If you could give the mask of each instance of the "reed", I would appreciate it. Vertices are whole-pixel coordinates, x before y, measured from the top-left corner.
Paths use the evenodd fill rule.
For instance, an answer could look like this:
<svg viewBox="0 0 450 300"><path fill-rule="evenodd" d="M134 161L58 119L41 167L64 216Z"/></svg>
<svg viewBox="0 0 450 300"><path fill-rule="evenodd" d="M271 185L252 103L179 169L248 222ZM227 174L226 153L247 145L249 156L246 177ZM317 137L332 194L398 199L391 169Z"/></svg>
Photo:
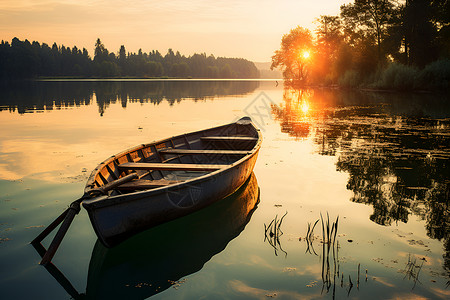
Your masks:
<svg viewBox="0 0 450 300"><path fill-rule="evenodd" d="M408 256L408 261L404 270L402 271L406 274L405 275L404 279L408 278L408 280L413 280L414 283L413 288L413 290L417 283L417 282L421 283L419 279L419 275L424 262L424 261L419 265L416 258L412 258L410 254Z"/></svg>
<svg viewBox="0 0 450 300"><path fill-rule="evenodd" d="M351 277L349 274L349 287L347 296L348 298L353 287L353 283L351 279Z"/></svg>
<svg viewBox="0 0 450 300"><path fill-rule="evenodd" d="M330 249L330 245L334 245L336 241L337 232L338 228L339 216L337 216L335 221L331 223L330 224L330 220L328 212L327 213L327 218L325 221L321 213L320 215L322 226L322 242L323 244L327 244L329 249Z"/></svg>
<svg viewBox="0 0 450 300"><path fill-rule="evenodd" d="M359 291L360 276L360 262L358 265L358 269L357 284L357 288Z"/></svg>
<svg viewBox="0 0 450 300"><path fill-rule="evenodd" d="M328 211L325 216L320 213L320 218L313 222L307 222L307 230L305 238L307 244L307 248L306 252L319 256L314 250L313 243L315 239L314 231L316 226L320 221L322 229L322 239L319 241L322 246L321 262L322 290L321 292L331 293L332 299L335 299L336 291L336 286L346 289L348 298L356 283L356 287L359 291L361 280L361 264L358 262L356 274L352 273L344 276L344 272L340 270L339 252L340 246L337 233L339 228L339 215L333 222L330 219ZM365 268L365 280L367 283L368 272ZM268 227L266 227L266 231L269 231ZM348 281L346 281L346 276L348 276ZM272 224L272 221L269 226Z"/></svg>
<svg viewBox="0 0 450 300"><path fill-rule="evenodd" d="M317 256L317 252L316 254L313 244L313 242L315 238L314 233L314 229L317 224L319 221L319 219L318 218L312 226L311 227L311 223L308 222L307 234L306 235L305 239L307 243L307 248L305 252L306 253L310 252L308 253L312 254L311 251L311 249L316 256Z"/></svg>
<svg viewBox="0 0 450 300"><path fill-rule="evenodd" d="M336 276L339 280L339 259L338 255L339 251L339 243L336 243L337 232L338 228L339 217L338 216L334 222L330 222L328 211L326 220L321 213L320 217L322 228L322 272L322 280L323 284L322 289L322 293L326 287L327 294L332 286L333 288L333 295L335 294L336 282ZM312 232L315 226L319 221L318 219L312 228ZM343 276L341 282L341 287L343 283ZM332 260L332 264L330 263Z"/></svg>
<svg viewBox="0 0 450 300"><path fill-rule="evenodd" d="M283 250L280 242L280 238L283 234L283 231L281 230L281 226L284 219L287 214L287 210L286 212L278 221L278 215L276 215L274 219L273 218L269 224L269 225L264 224L265 230L265 237L264 241L268 241L268 242L274 249L276 257L278 255L277 251L279 250L283 252L287 257L287 252Z"/></svg>

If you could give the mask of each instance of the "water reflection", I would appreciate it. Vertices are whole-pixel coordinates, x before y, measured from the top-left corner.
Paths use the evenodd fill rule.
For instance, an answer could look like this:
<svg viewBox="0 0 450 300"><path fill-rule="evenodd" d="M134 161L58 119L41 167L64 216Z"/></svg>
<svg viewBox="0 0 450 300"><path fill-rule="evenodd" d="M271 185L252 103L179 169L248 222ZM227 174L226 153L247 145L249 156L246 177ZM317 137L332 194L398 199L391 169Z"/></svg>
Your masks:
<svg viewBox="0 0 450 300"><path fill-rule="evenodd" d="M106 248L97 240L93 250L89 266L86 293L79 293L61 271L51 263L45 266L48 271L73 299L142 299L150 297L172 287L177 288L186 281L183 278L202 269L204 265L215 255L223 251L229 242L235 238L242 232L249 221L259 202L259 189L256 177L253 173L239 190L209 207L187 216L154 228L133 237L121 244L113 248ZM32 244L42 257L45 252L44 246Z"/></svg>
<svg viewBox="0 0 450 300"><path fill-rule="evenodd" d="M31 112L50 110L83 105L89 105L95 102L98 106L99 112L102 115L110 104L119 102L125 108L129 102L150 103L157 105L164 101L172 105L184 99L203 100L221 96L241 95L252 92L259 86L259 82L255 81L84 81L80 82L74 81L45 81L39 82L29 81L0 84L0 110L16 111L21 114Z"/></svg>
<svg viewBox="0 0 450 300"><path fill-rule="evenodd" d="M92 254L89 270L87 289L87 297L94 299L143 299L163 291L172 286L176 288L185 281L180 281L183 277L198 271L215 255L223 250L231 240L238 236L250 220L252 214L259 200L259 190L256 178L253 173L248 181L233 195L208 208L186 217L153 229L137 236L114 248L108 249L97 241Z"/></svg>
<svg viewBox="0 0 450 300"><path fill-rule="evenodd" d="M337 156L336 169L350 174L346 187L354 193L350 201L372 205L373 212L370 218L373 222L385 226L398 222L407 222L411 214L419 216L426 221L426 228L428 236L434 239L443 240L445 250L444 267L450 276L450 225L449 205L450 183L450 152L448 146L450 142L450 98L442 95L407 95L349 92L326 90L295 90L285 89L283 105L271 107L273 114L280 124L282 131L297 138L312 138L319 154Z"/></svg>
<svg viewBox="0 0 450 300"><path fill-rule="evenodd" d="M284 218L287 214L287 211L279 220L278 215L276 215L274 219L273 218L269 224L269 225L264 224L265 229L265 233L264 242L268 241L267 242L274 250L275 257L276 256L278 256L278 252L280 251L285 254L285 257L287 257L287 252L283 249L281 245L280 238L283 234L283 230L282 232L281 227Z"/></svg>

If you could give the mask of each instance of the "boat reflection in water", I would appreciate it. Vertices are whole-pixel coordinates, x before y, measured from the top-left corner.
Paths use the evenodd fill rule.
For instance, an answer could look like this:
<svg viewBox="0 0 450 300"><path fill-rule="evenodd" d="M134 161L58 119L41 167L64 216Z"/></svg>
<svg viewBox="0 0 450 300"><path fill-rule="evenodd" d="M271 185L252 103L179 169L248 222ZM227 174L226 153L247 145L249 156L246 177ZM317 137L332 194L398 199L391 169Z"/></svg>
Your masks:
<svg viewBox="0 0 450 300"><path fill-rule="evenodd" d="M249 220L259 201L259 189L254 173L250 177L238 191L207 208L185 217L157 227L142 233L113 248L109 249L104 246L97 240L90 261L86 295L90 299L141 299L149 297L167 289L184 277L201 270L204 264L226 247L228 243L242 232Z"/></svg>

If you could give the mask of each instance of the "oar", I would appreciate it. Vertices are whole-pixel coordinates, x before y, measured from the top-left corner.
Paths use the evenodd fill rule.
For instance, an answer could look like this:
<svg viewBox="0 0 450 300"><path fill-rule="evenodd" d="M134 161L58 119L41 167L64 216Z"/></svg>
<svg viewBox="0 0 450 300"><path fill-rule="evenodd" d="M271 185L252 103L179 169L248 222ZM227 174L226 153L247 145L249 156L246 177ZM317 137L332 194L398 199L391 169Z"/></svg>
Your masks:
<svg viewBox="0 0 450 300"><path fill-rule="evenodd" d="M80 205L82 201L88 199L102 195L105 195L109 191L120 185L139 177L137 173L132 173L116 180L110 182L99 188L93 189L84 194L81 198L72 202L69 208L67 209L57 218L32 241L31 244L39 244L46 237L62 222L62 224L43 257L40 264L45 265L51 261L74 218L80 211Z"/></svg>
<svg viewBox="0 0 450 300"><path fill-rule="evenodd" d="M79 299L83 299L84 294L80 294L71 283L67 277L52 263L51 262L43 266L46 268L46 269L57 281L66 291L72 298L76 300ZM41 259L46 252L46 249L39 243L32 243L33 246L41 257Z"/></svg>
<svg viewBox="0 0 450 300"><path fill-rule="evenodd" d="M70 207L64 212L65 216L63 222L54 238L51 243L47 251L41 260L40 264L45 265L50 262L54 255L71 224L75 216L79 213L80 209L80 204L84 197L83 197L71 203Z"/></svg>

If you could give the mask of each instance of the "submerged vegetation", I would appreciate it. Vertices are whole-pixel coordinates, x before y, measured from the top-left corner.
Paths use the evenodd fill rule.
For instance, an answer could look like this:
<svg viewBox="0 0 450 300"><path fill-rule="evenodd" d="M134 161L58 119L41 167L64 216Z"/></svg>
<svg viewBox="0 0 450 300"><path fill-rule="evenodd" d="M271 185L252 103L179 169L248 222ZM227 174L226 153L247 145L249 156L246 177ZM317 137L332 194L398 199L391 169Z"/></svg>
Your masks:
<svg viewBox="0 0 450 300"><path fill-rule="evenodd" d="M299 26L283 36L280 49L276 51L272 58L272 68L280 68L285 78L294 86L315 85L338 85L343 87L406 90L421 90L448 89L450 85L450 1L432 1L414 0L404 1L382 0L356 0L351 3L342 5L338 16L323 15L318 18L314 37L310 31Z"/></svg>
<svg viewBox="0 0 450 300"><path fill-rule="evenodd" d="M93 60L85 48L81 50L76 47L70 48L63 45L59 46L55 43L50 47L44 43L24 41L15 38L10 42L2 41L0 45L0 80L11 79L26 79L40 77L104 78L125 77L146 77L207 78L259 78L259 73L253 62L240 58L231 58L208 56L204 53L192 55L188 57L169 49L164 56L157 49L145 54L140 48L138 53L127 53L125 46L121 46L117 54L110 52L98 38L95 44L95 51Z"/></svg>

